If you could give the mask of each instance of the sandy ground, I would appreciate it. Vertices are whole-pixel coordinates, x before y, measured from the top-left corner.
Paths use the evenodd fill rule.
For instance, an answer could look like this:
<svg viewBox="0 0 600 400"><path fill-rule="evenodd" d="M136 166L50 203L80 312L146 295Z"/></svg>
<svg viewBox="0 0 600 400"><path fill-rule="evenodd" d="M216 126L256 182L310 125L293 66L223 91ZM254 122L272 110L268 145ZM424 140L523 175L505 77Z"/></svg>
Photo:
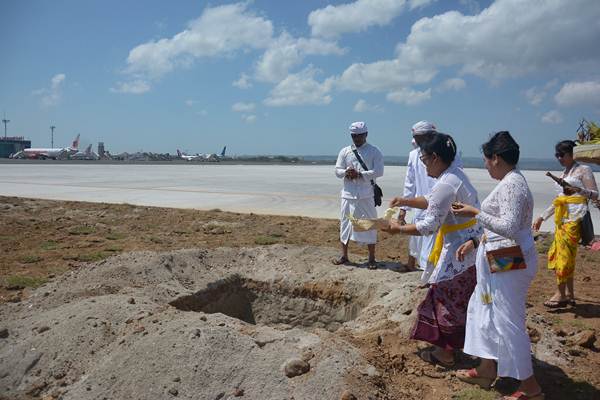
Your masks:
<svg viewBox="0 0 600 400"><path fill-rule="evenodd" d="M309 246L312 253L325 259L322 268L327 264L327 259L335 255L338 245L338 224L337 220L231 213L218 210L204 211L135 206L55 201L0 197L0 301L5 307L32 302L52 287L60 291L60 284L68 284L71 275L78 276L115 255L127 256L129 252L146 251L158 254L184 249L214 251L219 248L242 249L269 249L275 247L280 254ZM549 399L600 399L600 354L594 345L579 346L575 342L580 335L597 333L600 328L600 301L598 297L600 283L600 255L584 249L579 250L576 275L577 306L548 311L541 303L553 293L554 277L545 267L544 256L540 257L540 270L529 293L528 308L528 325L532 339L536 373ZM366 362L376 367L380 375L362 377L364 384L353 382L354 387L375 388L374 394L358 393L359 398L429 398L486 399L511 391L515 383L509 380L500 380L495 391L487 392L473 389L457 381L450 372L420 362L416 354L421 346L405 337L397 322L390 320L375 321L373 316L361 329L343 329L337 332L339 338L353 344ZM367 272L361 263L366 262L366 249L351 245L351 259L357 263L351 267L330 267L335 274L339 268L349 268L368 275L369 280L388 280L395 274L403 274L407 241L403 237L380 234L377 257L389 267L385 270ZM43 387L19 398L42 397L57 398ZM548 238L538 240L538 249L542 255L550 244ZM6 351L6 343L0 338L0 351ZM462 359L462 365L469 366L470 360Z"/></svg>

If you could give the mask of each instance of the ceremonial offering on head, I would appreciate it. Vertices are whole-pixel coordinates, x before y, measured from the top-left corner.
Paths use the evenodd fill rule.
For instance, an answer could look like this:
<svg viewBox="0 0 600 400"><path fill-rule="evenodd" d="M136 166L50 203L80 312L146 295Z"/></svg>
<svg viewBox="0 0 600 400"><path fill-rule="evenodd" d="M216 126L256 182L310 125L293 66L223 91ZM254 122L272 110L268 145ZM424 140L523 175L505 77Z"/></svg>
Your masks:
<svg viewBox="0 0 600 400"><path fill-rule="evenodd" d="M358 232L384 228L389 227L389 222L393 217L399 210L398 206L393 208L388 208L384 214L383 218L356 218L350 215L347 216L353 226L354 230Z"/></svg>

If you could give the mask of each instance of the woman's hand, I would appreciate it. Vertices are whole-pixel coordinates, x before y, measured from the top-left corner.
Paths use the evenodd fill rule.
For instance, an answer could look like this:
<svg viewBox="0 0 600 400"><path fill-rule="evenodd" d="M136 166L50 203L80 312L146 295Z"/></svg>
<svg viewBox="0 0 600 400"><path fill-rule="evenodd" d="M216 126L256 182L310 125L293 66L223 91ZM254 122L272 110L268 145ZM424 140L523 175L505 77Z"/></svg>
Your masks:
<svg viewBox="0 0 600 400"><path fill-rule="evenodd" d="M474 245L473 241L470 239L464 243L460 246L459 247L456 252L456 257L460 262L464 261L465 256L470 253L474 249Z"/></svg>
<svg viewBox="0 0 600 400"><path fill-rule="evenodd" d="M389 208L392 208L405 205L404 204L404 198L402 197L395 197L390 201L389 206Z"/></svg>
<svg viewBox="0 0 600 400"><path fill-rule="evenodd" d="M583 190L581 188L573 186L565 186L563 189L563 193L568 196L578 193L579 193Z"/></svg>
<svg viewBox="0 0 600 400"><path fill-rule="evenodd" d="M539 231L540 228L542 223L543 223L543 219L542 217L538 217L533 223L532 226L532 230L535 232Z"/></svg>
<svg viewBox="0 0 600 400"><path fill-rule="evenodd" d="M480 211L476 208L472 206L457 202L456 202L452 204L451 209L454 215L458 216L467 217L472 217L476 216L479 212Z"/></svg>
<svg viewBox="0 0 600 400"><path fill-rule="evenodd" d="M401 233L402 227L403 225L398 221L393 219L389 221L389 226L381 228L381 230L388 233L393 234Z"/></svg>

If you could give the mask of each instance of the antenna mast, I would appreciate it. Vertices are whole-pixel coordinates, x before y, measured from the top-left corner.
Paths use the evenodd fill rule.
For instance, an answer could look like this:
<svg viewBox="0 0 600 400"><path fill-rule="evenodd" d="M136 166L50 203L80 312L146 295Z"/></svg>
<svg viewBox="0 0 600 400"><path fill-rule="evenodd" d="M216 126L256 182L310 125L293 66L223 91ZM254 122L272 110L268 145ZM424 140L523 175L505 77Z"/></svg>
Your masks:
<svg viewBox="0 0 600 400"><path fill-rule="evenodd" d="M4 122L4 126L5 130L4 128L5 133L4 137L6 140L7 134L7 123L11 121L7 119L6 120L6 116L4 112L4 118L2 120L3 124Z"/></svg>
<svg viewBox="0 0 600 400"><path fill-rule="evenodd" d="M53 124L51 127L50 125L51 133L51 148L54 148L53 141L53 134L55 128L56 128Z"/></svg>

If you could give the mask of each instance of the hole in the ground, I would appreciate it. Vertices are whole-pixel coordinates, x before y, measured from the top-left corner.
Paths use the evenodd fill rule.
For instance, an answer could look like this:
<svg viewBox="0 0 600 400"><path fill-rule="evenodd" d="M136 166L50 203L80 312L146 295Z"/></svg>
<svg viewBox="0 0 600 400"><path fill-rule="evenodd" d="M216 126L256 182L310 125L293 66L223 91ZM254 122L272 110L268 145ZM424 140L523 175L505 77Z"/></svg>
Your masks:
<svg viewBox="0 0 600 400"><path fill-rule="evenodd" d="M169 303L180 310L210 313L222 313L231 317L239 319L251 324L265 325L280 329L288 329L293 327L308 328L323 328L333 332L337 330L342 324L355 318L364 306L361 302L355 301L338 287L310 286L292 287L281 284L256 281L244 278L238 275L210 283L207 288L192 295L183 296Z"/></svg>

